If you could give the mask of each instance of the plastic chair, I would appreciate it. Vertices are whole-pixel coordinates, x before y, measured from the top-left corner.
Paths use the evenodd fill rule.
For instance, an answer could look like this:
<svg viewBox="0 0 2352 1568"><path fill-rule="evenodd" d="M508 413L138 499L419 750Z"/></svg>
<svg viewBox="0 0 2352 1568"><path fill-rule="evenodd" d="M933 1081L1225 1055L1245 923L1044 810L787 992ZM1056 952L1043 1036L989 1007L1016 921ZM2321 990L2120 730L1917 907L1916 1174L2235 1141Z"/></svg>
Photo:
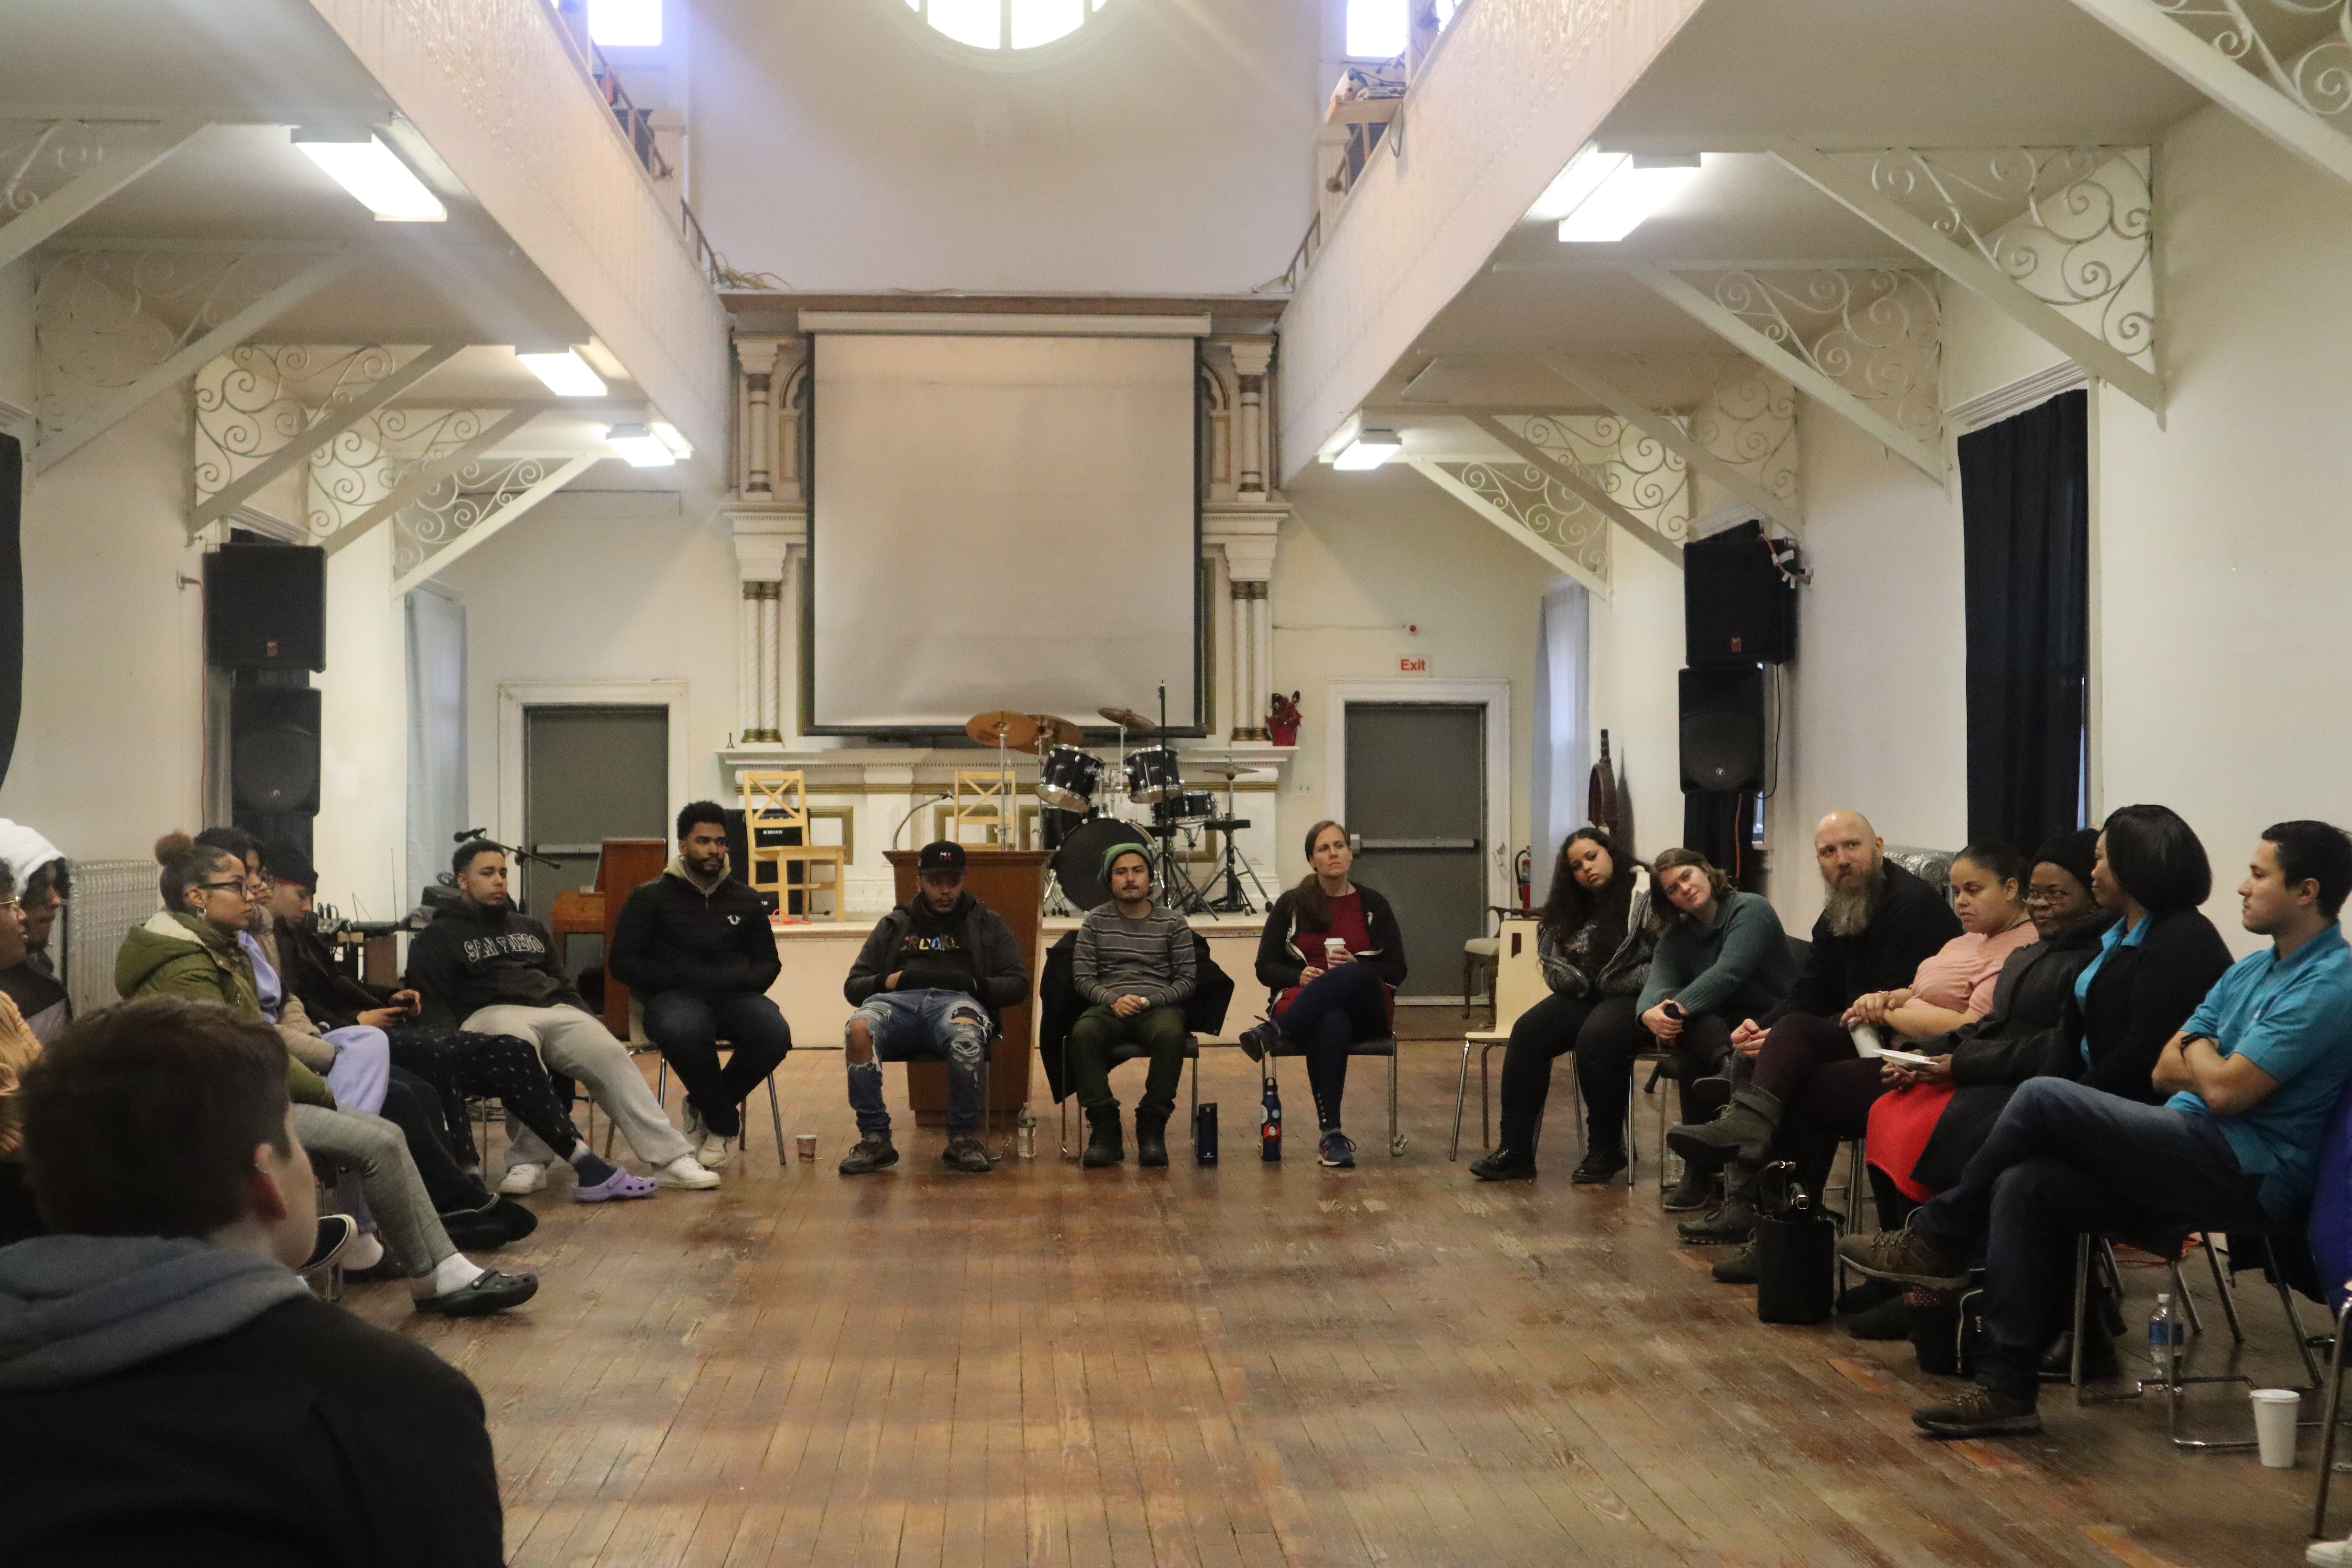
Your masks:
<svg viewBox="0 0 2352 1568"><path fill-rule="evenodd" d="M1496 940L1498 951L1494 987L1496 1014L1489 1029L1465 1032L1448 1161L1457 1159L1466 1096L1467 1071L1473 1048L1478 1049L1481 1076L1482 1148L1492 1146L1488 1064L1492 1050L1507 1046L1513 1027L1523 1015L1549 994L1538 958L1535 911L1513 911L1504 920L1502 932ZM1581 1116L1576 1118L1581 1154Z"/></svg>

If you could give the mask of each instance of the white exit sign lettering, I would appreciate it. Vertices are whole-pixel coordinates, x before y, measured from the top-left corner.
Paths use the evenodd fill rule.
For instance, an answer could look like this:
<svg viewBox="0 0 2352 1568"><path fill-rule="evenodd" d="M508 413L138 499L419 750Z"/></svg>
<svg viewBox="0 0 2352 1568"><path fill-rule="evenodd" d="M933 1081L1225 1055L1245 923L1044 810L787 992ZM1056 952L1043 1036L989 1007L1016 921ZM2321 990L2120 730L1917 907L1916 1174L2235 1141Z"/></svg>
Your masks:
<svg viewBox="0 0 2352 1568"><path fill-rule="evenodd" d="M1401 658L1399 661L1400 673L1408 674L1426 674L1428 669L1426 658Z"/></svg>

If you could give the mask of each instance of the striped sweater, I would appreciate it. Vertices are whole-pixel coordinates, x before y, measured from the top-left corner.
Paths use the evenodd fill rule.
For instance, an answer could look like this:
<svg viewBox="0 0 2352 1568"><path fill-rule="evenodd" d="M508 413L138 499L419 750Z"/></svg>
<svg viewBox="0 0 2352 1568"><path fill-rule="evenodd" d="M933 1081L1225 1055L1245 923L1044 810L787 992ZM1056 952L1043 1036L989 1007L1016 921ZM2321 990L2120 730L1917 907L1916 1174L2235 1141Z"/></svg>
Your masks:
<svg viewBox="0 0 2352 1568"><path fill-rule="evenodd" d="M1193 935L1181 912L1155 906L1141 919L1126 918L1113 900L1090 910L1079 928L1074 952L1074 977L1076 990L1087 1003L1108 1005L1126 994L1141 995L1151 1007L1180 1004L1192 996L1196 985Z"/></svg>

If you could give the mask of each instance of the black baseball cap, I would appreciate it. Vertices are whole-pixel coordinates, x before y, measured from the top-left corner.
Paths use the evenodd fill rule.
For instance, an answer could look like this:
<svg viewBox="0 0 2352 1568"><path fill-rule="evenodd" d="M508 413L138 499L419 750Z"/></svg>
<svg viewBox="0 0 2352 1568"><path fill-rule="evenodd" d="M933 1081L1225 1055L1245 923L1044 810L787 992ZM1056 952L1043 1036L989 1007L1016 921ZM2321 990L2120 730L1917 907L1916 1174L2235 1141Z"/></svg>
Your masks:
<svg viewBox="0 0 2352 1568"><path fill-rule="evenodd" d="M310 892L316 892L318 875L309 856L289 840L272 840L263 847L264 862L273 880L298 886Z"/></svg>
<svg viewBox="0 0 2352 1568"><path fill-rule="evenodd" d="M939 872L961 876L966 870L967 858L963 846L950 841L936 841L922 847L919 856L919 875Z"/></svg>

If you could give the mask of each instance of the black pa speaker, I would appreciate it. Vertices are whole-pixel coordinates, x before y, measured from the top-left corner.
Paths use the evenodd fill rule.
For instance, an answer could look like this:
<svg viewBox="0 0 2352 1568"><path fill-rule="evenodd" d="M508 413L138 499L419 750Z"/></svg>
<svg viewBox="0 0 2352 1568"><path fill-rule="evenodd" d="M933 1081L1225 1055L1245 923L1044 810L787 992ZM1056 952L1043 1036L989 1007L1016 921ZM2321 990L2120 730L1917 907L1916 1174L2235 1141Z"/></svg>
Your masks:
<svg viewBox="0 0 2352 1568"><path fill-rule="evenodd" d="M314 814L319 810L320 707L321 692L310 687L240 684L230 689L230 794L236 813Z"/></svg>
<svg viewBox="0 0 2352 1568"><path fill-rule="evenodd" d="M322 548L257 543L230 543L204 557L206 661L215 668L319 671L325 669L325 552Z"/></svg>
<svg viewBox="0 0 2352 1568"><path fill-rule="evenodd" d="M1680 757L1681 786L1685 792L1737 792L1760 789L1765 782L1766 725L1764 672L1758 665L1722 665L1688 668L1679 671Z"/></svg>
<svg viewBox="0 0 2352 1568"><path fill-rule="evenodd" d="M1751 521L1684 546L1686 659L1688 665L1786 663L1795 659L1798 614L1796 588L1774 563L1774 546L1759 522Z"/></svg>

